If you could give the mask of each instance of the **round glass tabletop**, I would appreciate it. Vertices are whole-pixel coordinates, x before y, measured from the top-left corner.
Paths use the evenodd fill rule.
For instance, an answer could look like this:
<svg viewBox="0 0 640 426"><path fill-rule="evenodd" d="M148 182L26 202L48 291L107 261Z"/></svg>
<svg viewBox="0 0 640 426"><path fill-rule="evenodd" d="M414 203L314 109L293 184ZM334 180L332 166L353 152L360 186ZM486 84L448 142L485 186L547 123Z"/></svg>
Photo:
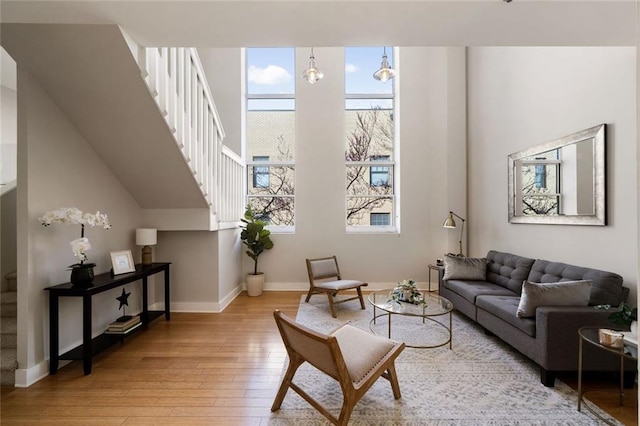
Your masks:
<svg viewBox="0 0 640 426"><path fill-rule="evenodd" d="M408 302L402 302L394 301L392 297L393 289L386 289L372 292L368 295L368 299L371 304L377 308L389 313L412 316L428 317L429 316L437 316L447 314L453 310L453 304L447 299L441 296L434 295L427 290L420 289L419 291L423 297L424 303L419 304L415 304Z"/></svg>

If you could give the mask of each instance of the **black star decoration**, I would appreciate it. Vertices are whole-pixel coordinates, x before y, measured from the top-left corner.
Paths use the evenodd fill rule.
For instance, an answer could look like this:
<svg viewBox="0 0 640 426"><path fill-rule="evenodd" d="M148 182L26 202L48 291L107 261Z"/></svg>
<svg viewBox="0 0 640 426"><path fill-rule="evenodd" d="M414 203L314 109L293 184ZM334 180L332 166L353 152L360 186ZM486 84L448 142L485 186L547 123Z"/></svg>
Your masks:
<svg viewBox="0 0 640 426"><path fill-rule="evenodd" d="M127 293L123 287L122 291L122 295L116 298L120 303L119 308L120 309L122 309L124 305L128 306L128 297L129 297L131 293Z"/></svg>

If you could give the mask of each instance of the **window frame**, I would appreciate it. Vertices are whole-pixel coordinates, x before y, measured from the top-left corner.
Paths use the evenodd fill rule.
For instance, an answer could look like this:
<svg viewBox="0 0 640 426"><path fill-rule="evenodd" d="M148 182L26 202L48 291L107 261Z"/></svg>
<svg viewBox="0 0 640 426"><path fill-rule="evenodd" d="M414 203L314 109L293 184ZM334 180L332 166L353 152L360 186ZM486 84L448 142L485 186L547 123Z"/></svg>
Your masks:
<svg viewBox="0 0 640 426"><path fill-rule="evenodd" d="M250 49L260 49L260 47L249 48L244 48L244 67L243 67L245 90L244 91L244 110L243 125L244 129L243 146L246 168L244 191L245 191L244 197L247 204L251 204L251 198L289 198L293 199L293 225L274 225L270 223L265 227L273 233L294 233L296 220L295 183L295 149L293 160L289 161L255 161L247 159L248 137L247 133L248 129L248 113L251 112L249 106L252 100L293 100L293 107L290 111L294 114L294 129L295 127L297 81L295 75L296 71L296 47L285 47L293 51L293 72L292 76L294 80L293 93L257 93L253 94L249 93L248 69L250 65L248 58ZM249 187L250 181L249 174L253 167L266 167L268 170L269 181L271 182L271 167L291 167L294 177L293 186L293 194L282 194L254 195L250 194ZM295 132L292 145L295 146Z"/></svg>
<svg viewBox="0 0 640 426"><path fill-rule="evenodd" d="M383 108L384 111L390 111L393 121L393 152L387 161L345 161L345 177L348 167L363 165L369 167L390 167L388 174L391 184L391 193L383 196L369 195L349 195L345 189L344 220L347 234L353 234L372 233L376 234L385 233L400 234L400 166L399 113L399 72L392 80L382 84L392 84L391 93L347 93L347 88L345 83L344 96L344 112L359 110L365 110L360 108L355 109L347 108L347 103L351 100L363 100L370 99L391 100L391 108ZM350 198L365 197L374 196L380 198L390 198L392 202L392 210L389 214L390 222L389 226L373 225L348 225L347 216ZM398 70L399 49L396 45L386 50L392 52L392 65L394 69ZM369 174L369 188L376 187L371 185L371 168ZM343 50L346 62L346 46ZM388 213L371 211L368 213ZM382 45L379 50L382 52ZM349 130L345 128L345 133Z"/></svg>

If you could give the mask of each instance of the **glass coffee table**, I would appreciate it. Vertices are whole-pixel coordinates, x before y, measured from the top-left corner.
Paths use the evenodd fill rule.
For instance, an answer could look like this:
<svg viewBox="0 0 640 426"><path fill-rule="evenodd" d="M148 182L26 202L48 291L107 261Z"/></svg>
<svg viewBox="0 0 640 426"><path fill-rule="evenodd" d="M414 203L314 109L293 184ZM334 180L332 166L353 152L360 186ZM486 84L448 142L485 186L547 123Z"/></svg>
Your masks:
<svg viewBox="0 0 640 426"><path fill-rule="evenodd" d="M453 304L446 298L432 294L427 290L419 290L424 299L425 304L415 304L407 302L399 302L392 300L391 294L394 289L386 289L372 292L368 296L368 301L373 307L373 317L370 323L370 329L375 334L381 334L380 326L383 325L385 318L387 323L387 337L403 341L407 347L418 348L434 348L444 346L448 344L450 349L452 348L452 316ZM393 316L399 317L392 321ZM392 333L392 323L395 325Z"/></svg>

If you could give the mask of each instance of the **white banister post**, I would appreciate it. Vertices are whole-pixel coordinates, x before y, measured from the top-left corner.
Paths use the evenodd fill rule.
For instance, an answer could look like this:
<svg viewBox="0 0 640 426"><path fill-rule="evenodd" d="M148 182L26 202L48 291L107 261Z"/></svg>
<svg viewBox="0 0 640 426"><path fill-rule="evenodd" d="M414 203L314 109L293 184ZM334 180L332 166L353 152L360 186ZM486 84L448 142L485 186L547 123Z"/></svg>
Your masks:
<svg viewBox="0 0 640 426"><path fill-rule="evenodd" d="M158 54L158 50L154 48L148 50L147 61L148 79L147 77L150 92L153 97L157 99L158 93L158 60L159 62Z"/></svg>
<svg viewBox="0 0 640 426"><path fill-rule="evenodd" d="M191 133L191 139L189 155L192 162L191 165L192 171L194 171L196 158L198 133L197 123L198 111L198 83L197 72L192 64L191 71L191 105L190 120L192 128Z"/></svg>
<svg viewBox="0 0 640 426"><path fill-rule="evenodd" d="M168 77L169 79L168 70L168 48L160 48L160 63L158 77L159 75L159 101L161 113L166 116L168 112L168 98L169 86Z"/></svg>
<svg viewBox="0 0 640 426"><path fill-rule="evenodd" d="M168 48L168 85L167 83L168 90L167 100L168 106L168 110L167 121L171 132L175 134L177 129L176 121L177 107L177 84L178 80L177 73L177 48Z"/></svg>
<svg viewBox="0 0 640 426"><path fill-rule="evenodd" d="M198 177L197 181L202 187L203 183L203 175L202 177L203 167L202 165L203 161L204 131L204 100L203 91L200 79L198 77L198 83L197 87L198 93L198 110L196 118L197 120L198 134L197 155L197 159L196 166Z"/></svg>
<svg viewBox="0 0 640 426"><path fill-rule="evenodd" d="M205 111L203 126L203 150L202 173L202 178L203 190L206 196L208 194L208 186L209 180L208 176L209 170L208 158L209 152L209 123L208 104L205 102L203 106Z"/></svg>
<svg viewBox="0 0 640 426"><path fill-rule="evenodd" d="M177 92L176 103L176 138L182 153L184 149L184 100L185 92L184 94L185 80L185 60L184 56L185 48L177 48L177 59L176 70L177 68L176 79L177 82L176 87Z"/></svg>

